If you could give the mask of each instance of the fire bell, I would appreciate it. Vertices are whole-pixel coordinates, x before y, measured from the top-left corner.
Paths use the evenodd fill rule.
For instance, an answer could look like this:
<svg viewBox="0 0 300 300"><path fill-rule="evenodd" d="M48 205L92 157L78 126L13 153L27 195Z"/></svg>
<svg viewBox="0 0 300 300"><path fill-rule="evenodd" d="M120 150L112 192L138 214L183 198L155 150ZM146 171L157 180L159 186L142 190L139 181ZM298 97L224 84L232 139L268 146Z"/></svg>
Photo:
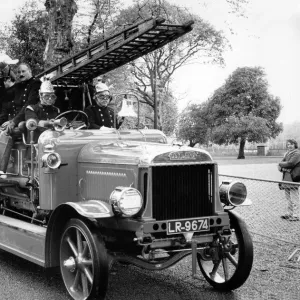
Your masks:
<svg viewBox="0 0 300 300"><path fill-rule="evenodd" d="M122 105L121 109L118 113L118 116L121 117L137 117L137 113L134 111L134 107L133 104L134 104L134 100L130 99L127 98L127 95L125 95L122 101Z"/></svg>

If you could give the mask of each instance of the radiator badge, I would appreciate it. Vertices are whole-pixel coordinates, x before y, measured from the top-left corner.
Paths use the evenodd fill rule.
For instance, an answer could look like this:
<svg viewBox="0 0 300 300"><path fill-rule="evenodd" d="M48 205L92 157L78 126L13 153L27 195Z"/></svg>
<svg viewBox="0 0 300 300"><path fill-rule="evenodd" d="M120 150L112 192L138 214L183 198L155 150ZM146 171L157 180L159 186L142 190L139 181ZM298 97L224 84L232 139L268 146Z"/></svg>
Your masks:
<svg viewBox="0 0 300 300"><path fill-rule="evenodd" d="M178 152L173 152L169 153L169 159L172 160L196 160L198 152L192 151L176 151Z"/></svg>

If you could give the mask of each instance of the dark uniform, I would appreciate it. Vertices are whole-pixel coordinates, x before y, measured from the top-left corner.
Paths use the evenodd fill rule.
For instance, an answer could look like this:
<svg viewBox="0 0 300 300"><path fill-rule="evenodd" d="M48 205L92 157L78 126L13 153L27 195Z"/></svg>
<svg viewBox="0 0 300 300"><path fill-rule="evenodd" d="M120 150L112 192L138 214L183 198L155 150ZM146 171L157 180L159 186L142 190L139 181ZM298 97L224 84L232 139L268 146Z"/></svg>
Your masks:
<svg viewBox="0 0 300 300"><path fill-rule="evenodd" d="M25 112L25 119L26 121L31 118L32 118L38 121L43 120L49 120L53 119L57 116L58 116L60 112L59 108L56 107L52 105L43 105L39 102L38 104L32 105L27 106Z"/></svg>
<svg viewBox="0 0 300 300"><path fill-rule="evenodd" d="M38 123L40 120L49 120L53 119L58 116L60 112L59 108L56 107L52 105L43 105L39 102L38 104L32 105L27 106L25 110L25 119L26 121L32 118L36 120L37 120ZM38 140L38 138L43 131L47 130L47 128L43 128L39 127L38 128L34 133L34 137L33 138L35 142L35 144ZM28 142L29 140L29 136L27 136ZM29 155L29 153L26 154Z"/></svg>
<svg viewBox="0 0 300 300"><path fill-rule="evenodd" d="M15 87L14 85L4 90L1 99L1 106L0 123L0 127L4 122L8 121L8 112L7 112L9 104L10 103L14 100L15 94Z"/></svg>
<svg viewBox="0 0 300 300"><path fill-rule="evenodd" d="M23 82L16 83L13 87L14 87L14 98L10 101L3 105L0 116L0 125L7 121L13 120L16 126L17 126L19 122L25 120L25 108L29 105L33 104L33 105L37 103L39 99L39 90L41 83L41 81L33 77L28 80Z"/></svg>
<svg viewBox="0 0 300 300"><path fill-rule="evenodd" d="M88 116L90 124L90 129L99 129L103 126L111 128L115 127L114 126L114 112L112 108L108 107L100 107L97 105L93 105L88 107L85 109L85 112ZM117 124L116 128L118 129L121 125L123 121L123 119L121 122L117 122Z"/></svg>

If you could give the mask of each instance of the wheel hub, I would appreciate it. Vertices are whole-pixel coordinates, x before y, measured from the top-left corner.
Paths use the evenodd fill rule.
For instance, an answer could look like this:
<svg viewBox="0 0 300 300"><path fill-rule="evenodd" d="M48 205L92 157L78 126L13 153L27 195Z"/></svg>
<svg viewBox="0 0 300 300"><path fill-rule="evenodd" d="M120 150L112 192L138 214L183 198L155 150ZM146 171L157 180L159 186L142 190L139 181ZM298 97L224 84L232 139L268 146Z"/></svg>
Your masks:
<svg viewBox="0 0 300 300"><path fill-rule="evenodd" d="M64 260L63 265L63 266L71 272L74 272L76 269L76 259L75 261L74 257L69 257L68 259Z"/></svg>

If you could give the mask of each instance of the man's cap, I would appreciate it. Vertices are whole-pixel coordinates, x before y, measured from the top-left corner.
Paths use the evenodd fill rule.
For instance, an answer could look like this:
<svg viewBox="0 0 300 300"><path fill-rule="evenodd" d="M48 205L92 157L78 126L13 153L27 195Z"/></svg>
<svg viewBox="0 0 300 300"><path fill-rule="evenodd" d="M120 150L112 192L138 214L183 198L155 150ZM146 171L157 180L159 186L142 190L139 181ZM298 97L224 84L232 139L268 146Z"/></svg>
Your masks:
<svg viewBox="0 0 300 300"><path fill-rule="evenodd" d="M107 91L109 91L109 89L107 85L101 82L97 82L95 86L95 89L96 93Z"/></svg>
<svg viewBox="0 0 300 300"><path fill-rule="evenodd" d="M16 64L20 61L18 59L14 59L14 60L10 58L7 54L1 53L0 54L0 62L7 63L5 64L12 65Z"/></svg>
<svg viewBox="0 0 300 300"><path fill-rule="evenodd" d="M40 93L53 93L55 92L53 86L50 81L51 80L45 79L46 80L42 81L40 88Z"/></svg>

